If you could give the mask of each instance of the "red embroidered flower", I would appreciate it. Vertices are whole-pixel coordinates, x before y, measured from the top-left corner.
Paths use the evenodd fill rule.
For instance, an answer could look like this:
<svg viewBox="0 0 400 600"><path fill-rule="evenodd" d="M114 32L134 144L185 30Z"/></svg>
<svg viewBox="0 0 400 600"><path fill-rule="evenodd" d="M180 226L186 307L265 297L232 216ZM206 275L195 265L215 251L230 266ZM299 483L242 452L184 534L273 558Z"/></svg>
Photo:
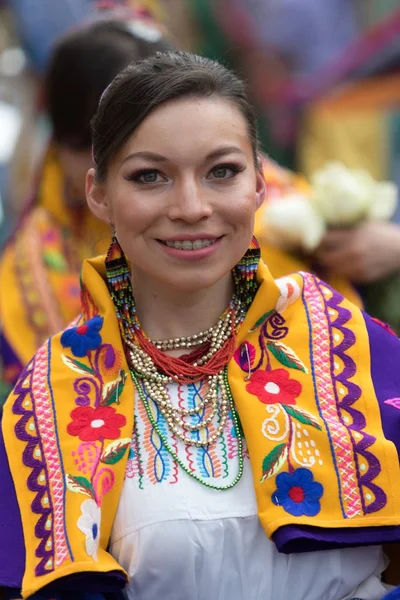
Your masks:
<svg viewBox="0 0 400 600"><path fill-rule="evenodd" d="M296 399L300 394L302 390L302 385L296 380L290 379L289 374L285 369L278 369L270 371L259 370L251 374L250 381L245 388L248 392L258 397L261 402L265 404L271 404L280 403L290 405L295 405Z"/></svg>
<svg viewBox="0 0 400 600"><path fill-rule="evenodd" d="M80 441L95 441L101 438L112 439L118 439L120 436L120 428L126 424L126 420L125 416L118 414L114 407L107 406L95 408L88 406L76 407L71 413L73 421L69 423L67 430L70 435L75 436L79 436Z"/></svg>

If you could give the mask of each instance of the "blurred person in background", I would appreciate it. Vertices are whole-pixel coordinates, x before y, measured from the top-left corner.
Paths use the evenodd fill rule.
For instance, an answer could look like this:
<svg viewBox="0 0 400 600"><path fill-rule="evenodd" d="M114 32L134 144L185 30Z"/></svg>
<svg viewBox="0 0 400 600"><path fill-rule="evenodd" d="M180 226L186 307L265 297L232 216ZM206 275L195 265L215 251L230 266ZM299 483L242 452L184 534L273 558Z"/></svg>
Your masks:
<svg viewBox="0 0 400 600"><path fill-rule="evenodd" d="M203 33L203 42L199 49L213 58L222 58L240 70L249 82L252 96L257 105L262 127L261 136L264 148L272 157L290 168L295 168L295 157L291 127L285 113L281 115L284 105L280 96L280 89L296 78L313 75L339 55L356 37L359 31L358 0L301 0L215 0L190 0L194 15Z"/></svg>
<svg viewBox="0 0 400 600"><path fill-rule="evenodd" d="M302 172L310 177L327 162L339 161L352 169L363 169L377 180L393 181L400 187L400 9L398 1L389 0L377 3L367 2L366 21L373 24L336 66L336 73L327 89L310 97L306 103L299 124L297 145L299 166ZM317 260L322 266L331 268L354 282L358 287L369 313L387 322L400 334L400 202L391 222L379 222L361 223L355 227L346 227L329 231L317 253Z"/></svg>
<svg viewBox="0 0 400 600"><path fill-rule="evenodd" d="M317 68L317 64L329 60L356 34L355 3L344 0L337 2L330 0L322 5L318 0L306 0L300 3L295 0L272 1L222 0L190 0L193 18L201 35L198 40L199 49L206 55L214 59L220 60L239 71L248 82L250 94L257 103L258 88L269 89L272 96L278 81L294 74L309 72ZM313 257L309 259L302 254L294 255L268 242L263 232L265 219L264 213L268 203L298 194L309 194L310 186L305 178L297 175L283 167L288 162L284 153L272 151L271 127L261 128L261 141L269 156L275 157L279 164L264 155L264 175L267 185L267 194L264 204L256 214L255 234L261 242L262 256L275 277L282 277L298 270L310 271L315 266ZM359 306L360 302L359 295L346 277L336 273L334 269L326 268L323 275L328 282ZM261 122L264 108L258 105ZM311 49L319 47L316 58ZM343 26L339 23L342 16L345 22ZM345 28L340 35L341 27Z"/></svg>
<svg viewBox="0 0 400 600"><path fill-rule="evenodd" d="M0 264L0 346L2 398L36 350L44 340L69 322L78 314L80 305L79 272L82 259L100 251L109 243L109 237L106 228L89 215L85 200L85 176L92 163L89 121L95 112L102 93L118 72L133 60L142 58L169 47L157 26L147 20L128 18L124 21L116 20L109 16L75 31L62 39L55 50L46 75L46 97L53 133L52 140L37 179L36 193L26 209L14 234L5 247Z"/></svg>
<svg viewBox="0 0 400 600"><path fill-rule="evenodd" d="M22 44L34 68L40 73L45 73L53 46L60 37L73 27L78 25L93 15L95 11L96 0L39 0L4 0L9 6L13 13Z"/></svg>
<svg viewBox="0 0 400 600"><path fill-rule="evenodd" d="M234 0L227 11L228 0L220 0L212 3L205 0L191 0L197 19L212 35L205 37L204 52L214 57L226 56L236 63L247 77L265 126L262 140L267 151L281 163L300 170L308 179L328 161L339 160L351 168L363 168L377 180L392 180L400 184L400 128L399 124L400 88L400 13L397 2L390 1L379 3L379 17L372 2L360 3L355 0L305 0L300 3L295 0ZM400 205L392 222L371 222L328 232L316 254L307 261L306 270L312 266L325 277L325 269L351 281L358 289L370 313L387 322L400 332L400 312L398 298L400 283L392 284L400 276ZM296 257L270 246L272 256L265 257L273 272L279 276L288 272ZM364 24L374 25L373 31L363 34Z"/></svg>

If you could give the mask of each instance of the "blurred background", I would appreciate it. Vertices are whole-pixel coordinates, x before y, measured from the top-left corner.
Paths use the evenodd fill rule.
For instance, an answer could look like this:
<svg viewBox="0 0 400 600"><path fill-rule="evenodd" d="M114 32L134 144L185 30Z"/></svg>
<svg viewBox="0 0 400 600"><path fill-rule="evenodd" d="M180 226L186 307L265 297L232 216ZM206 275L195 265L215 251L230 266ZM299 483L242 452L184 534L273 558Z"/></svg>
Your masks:
<svg viewBox="0 0 400 600"><path fill-rule="evenodd" d="M248 82L258 111L263 149L280 164L309 176L329 159L339 159L351 167L366 167L375 178L400 180L400 0L153 0L134 2L124 3L139 6L164 24L173 38L182 47L222 60L240 71ZM41 81L54 43L60 35L88 19L99 6L115 5L119 2L97 2L86 0L0 0L0 174L1 214L0 243L4 242L33 186L35 174L51 134L41 96Z"/></svg>

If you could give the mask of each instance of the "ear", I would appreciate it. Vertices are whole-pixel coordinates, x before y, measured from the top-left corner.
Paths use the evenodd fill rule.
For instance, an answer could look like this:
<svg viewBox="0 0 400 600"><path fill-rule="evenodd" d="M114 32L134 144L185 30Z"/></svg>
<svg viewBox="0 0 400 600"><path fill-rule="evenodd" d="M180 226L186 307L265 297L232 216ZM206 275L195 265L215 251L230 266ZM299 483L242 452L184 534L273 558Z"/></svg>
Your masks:
<svg viewBox="0 0 400 600"><path fill-rule="evenodd" d="M105 190L105 186L96 182L95 175L95 169L91 168L88 172L86 178L86 199L90 210L93 214L95 216L101 220L109 224L111 222L112 218L111 208L109 204Z"/></svg>
<svg viewBox="0 0 400 600"><path fill-rule="evenodd" d="M264 176L261 168L256 170L256 209L260 208L260 206L264 203L266 196L266 184Z"/></svg>

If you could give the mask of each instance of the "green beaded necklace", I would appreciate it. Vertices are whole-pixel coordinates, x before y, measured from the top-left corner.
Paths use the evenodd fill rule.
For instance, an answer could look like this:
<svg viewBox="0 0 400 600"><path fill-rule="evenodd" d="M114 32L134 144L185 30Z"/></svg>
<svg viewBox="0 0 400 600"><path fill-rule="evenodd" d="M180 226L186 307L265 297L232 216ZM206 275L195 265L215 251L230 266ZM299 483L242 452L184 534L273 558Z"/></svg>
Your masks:
<svg viewBox="0 0 400 600"><path fill-rule="evenodd" d="M207 482L194 473L190 471L187 467L174 451L152 415L148 400L143 392L139 379L142 379L138 373L132 369L130 369L131 376L138 392L140 398L144 406L149 420L155 430L163 443L167 451L170 455L183 470L187 475L206 487L217 490L222 491L228 490L234 487L240 480L243 474L244 461L243 460L243 443L239 419L234 406L234 402L228 380L227 367L224 368L224 381L229 399L229 403L234 424L235 434L238 440L238 472L234 480L229 484L222 486L215 485Z"/></svg>

